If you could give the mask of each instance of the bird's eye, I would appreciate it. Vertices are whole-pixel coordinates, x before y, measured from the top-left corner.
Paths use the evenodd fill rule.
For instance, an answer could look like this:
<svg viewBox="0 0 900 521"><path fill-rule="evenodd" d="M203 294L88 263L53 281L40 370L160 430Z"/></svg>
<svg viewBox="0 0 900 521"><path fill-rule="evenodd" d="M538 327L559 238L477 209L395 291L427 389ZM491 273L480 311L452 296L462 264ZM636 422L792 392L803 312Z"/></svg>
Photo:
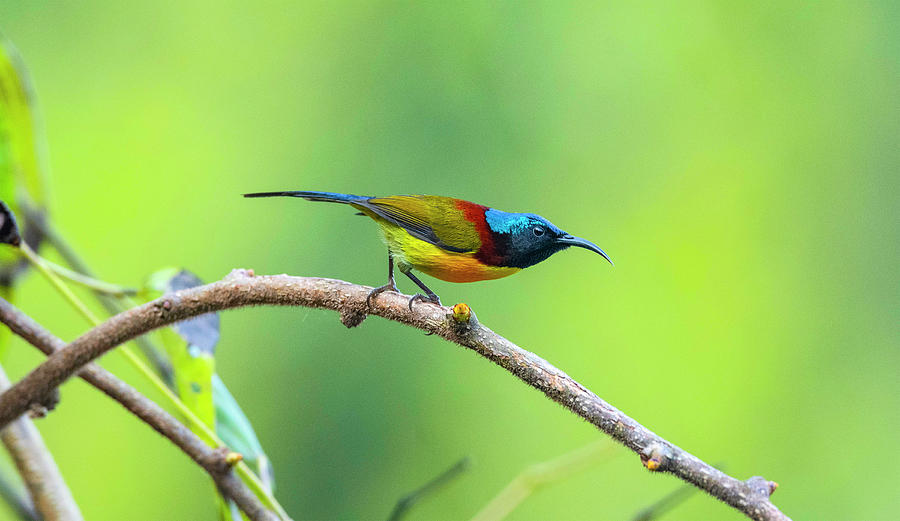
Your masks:
<svg viewBox="0 0 900 521"><path fill-rule="evenodd" d="M537 237L543 236L545 232L545 229L541 226L534 226L532 229L534 235Z"/></svg>

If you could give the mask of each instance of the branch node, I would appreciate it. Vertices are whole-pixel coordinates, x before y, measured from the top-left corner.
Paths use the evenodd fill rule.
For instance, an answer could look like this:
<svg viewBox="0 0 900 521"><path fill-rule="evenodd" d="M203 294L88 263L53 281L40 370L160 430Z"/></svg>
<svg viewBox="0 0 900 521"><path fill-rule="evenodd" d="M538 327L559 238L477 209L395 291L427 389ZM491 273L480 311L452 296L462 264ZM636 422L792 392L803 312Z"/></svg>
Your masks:
<svg viewBox="0 0 900 521"><path fill-rule="evenodd" d="M623 439L628 430L628 426L620 420L617 420L614 424L611 430L613 434L616 439Z"/></svg>
<svg viewBox="0 0 900 521"><path fill-rule="evenodd" d="M755 495L768 499L771 495L779 487L777 482L767 480L761 476L754 476L745 481Z"/></svg>
<svg viewBox="0 0 900 521"><path fill-rule="evenodd" d="M165 316L173 307L172 301L164 296L161 300L154 302L154 306L161 316Z"/></svg>
<svg viewBox="0 0 900 521"><path fill-rule="evenodd" d="M642 463L649 471L663 471L666 464L670 458L669 452L668 448L661 444L657 443L651 443L640 455Z"/></svg>
<svg viewBox="0 0 900 521"><path fill-rule="evenodd" d="M49 411L48 408L41 404L37 403L33 403L29 405L28 412L28 417L32 419L40 419L46 417Z"/></svg>
<svg viewBox="0 0 900 521"><path fill-rule="evenodd" d="M451 327L459 334L465 333L472 328L478 326L478 320L474 312L466 303L458 303L451 307L451 312L445 315Z"/></svg>
<svg viewBox="0 0 900 521"><path fill-rule="evenodd" d="M358 326L366 319L367 315L366 313L354 308L348 306L341 308L339 313L340 321L348 328L352 328Z"/></svg>
<svg viewBox="0 0 900 521"><path fill-rule="evenodd" d="M28 416L33 419L43 418L58 405L60 398L59 388L54 388L40 400L29 404L28 412Z"/></svg>
<svg viewBox="0 0 900 521"><path fill-rule="evenodd" d="M220 446L212 450L209 456L210 458L208 462L209 467L217 473L221 475L229 473L234 465L240 462L243 457L242 455L231 450L225 446Z"/></svg>
<svg viewBox="0 0 900 521"><path fill-rule="evenodd" d="M238 268L232 270L227 276L226 274L225 280L233 281L234 280L240 280L255 277L255 272L251 269L246 269Z"/></svg>
<svg viewBox="0 0 900 521"><path fill-rule="evenodd" d="M225 462L229 467L233 467L244 459L242 454L237 452L231 451L226 454L225 458Z"/></svg>

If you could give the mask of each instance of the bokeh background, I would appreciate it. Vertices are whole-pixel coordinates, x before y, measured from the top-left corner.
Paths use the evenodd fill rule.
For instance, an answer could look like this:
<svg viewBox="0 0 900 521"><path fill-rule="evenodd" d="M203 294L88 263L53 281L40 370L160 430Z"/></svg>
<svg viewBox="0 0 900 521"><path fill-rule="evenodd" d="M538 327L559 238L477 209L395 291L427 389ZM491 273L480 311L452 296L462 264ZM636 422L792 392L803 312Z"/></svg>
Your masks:
<svg viewBox="0 0 900 521"><path fill-rule="evenodd" d="M385 253L374 226L345 208L288 199L244 200L242 192L296 188L371 194L423 193L453 195L510 211L533 211L606 249L616 268L584 250L568 251L509 279L462 285L427 280L446 302L467 301L489 327L544 357L659 434L741 479L758 473L781 483L774 502L795 519L888 520L900 509L900 468L894 462L900 424L899 277L900 8L896 2L700 2L608 6L593 2L459 3L333 2L0 2L0 29L17 45L31 69L50 141L52 218L104 279L134 285L161 266L185 266L211 282L237 267L382 284ZM385 519L397 499L467 454L475 461L469 473L416 507L409 519L467 519L525 467L599 440L599 432L490 363L452 344L374 317L349 331L330 313L300 309L249 309L224 313L218 370L250 417L275 467L279 499L297 519ZM39 425L88 520L171 520L216 518L209 479L181 453L83 382L64 384L62 405ZM615 448L616 457L536 493L508 519L624 519L680 485L671 477L650 475L626 449ZM21 285L16 303L64 339L75 338L87 326L33 273ZM674 520L738 520L740 514L699 493L665 517ZM17 379L41 359L18 340L5 367ZM115 352L102 364L157 398Z"/></svg>

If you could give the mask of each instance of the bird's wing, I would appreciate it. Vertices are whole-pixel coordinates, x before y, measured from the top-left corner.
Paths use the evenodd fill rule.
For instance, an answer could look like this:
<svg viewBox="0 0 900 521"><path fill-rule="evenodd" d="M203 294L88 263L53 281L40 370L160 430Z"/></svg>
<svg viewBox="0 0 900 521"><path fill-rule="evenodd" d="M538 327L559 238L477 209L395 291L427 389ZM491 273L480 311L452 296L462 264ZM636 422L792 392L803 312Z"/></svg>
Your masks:
<svg viewBox="0 0 900 521"><path fill-rule="evenodd" d="M476 251L481 245L473 226L460 215L455 215L456 209L452 199L444 197L411 195L409 196L393 196L369 199L364 202L357 203L382 218L405 229L411 235L448 251L461 253ZM459 220L457 227L452 224Z"/></svg>

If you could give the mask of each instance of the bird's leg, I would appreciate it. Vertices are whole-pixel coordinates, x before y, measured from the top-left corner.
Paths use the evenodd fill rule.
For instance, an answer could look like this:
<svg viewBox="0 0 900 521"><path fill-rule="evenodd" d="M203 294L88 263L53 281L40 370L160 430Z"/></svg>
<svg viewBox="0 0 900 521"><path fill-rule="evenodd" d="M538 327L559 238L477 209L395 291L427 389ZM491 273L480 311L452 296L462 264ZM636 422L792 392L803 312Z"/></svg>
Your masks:
<svg viewBox="0 0 900 521"><path fill-rule="evenodd" d="M409 271L402 272L408 277L426 293L425 295L420 293L411 297L408 304L410 310L411 312L413 303L419 300L427 301L438 305L442 305L439 297L420 280Z"/></svg>
<svg viewBox="0 0 900 521"><path fill-rule="evenodd" d="M395 282L394 275L394 266L392 254L389 249L389 266L388 271L389 279L388 283L382 286L375 288L368 294L366 299L367 307L371 308L373 298L379 294L386 291L391 291L398 292Z"/></svg>

